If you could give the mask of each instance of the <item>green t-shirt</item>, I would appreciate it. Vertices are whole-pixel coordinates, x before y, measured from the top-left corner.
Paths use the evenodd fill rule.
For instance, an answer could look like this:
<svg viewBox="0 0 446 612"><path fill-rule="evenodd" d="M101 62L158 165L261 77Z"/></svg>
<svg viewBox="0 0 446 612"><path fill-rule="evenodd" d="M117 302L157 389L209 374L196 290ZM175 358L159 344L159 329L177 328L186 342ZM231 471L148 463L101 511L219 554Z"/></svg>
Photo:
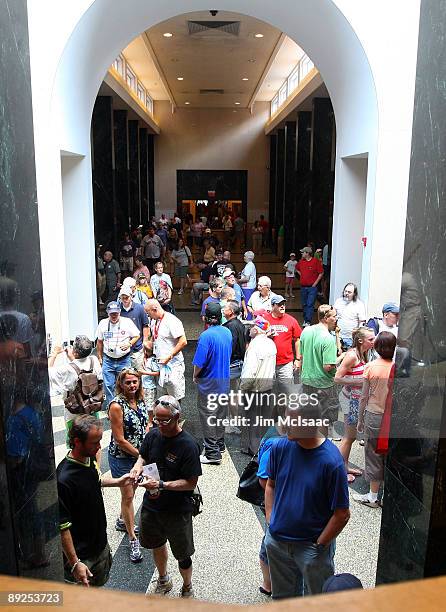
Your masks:
<svg viewBox="0 0 446 612"><path fill-rule="evenodd" d="M335 364L337 357L336 343L335 338L324 326L318 324L304 328L300 338L300 352L302 356L302 373L301 377L302 383L321 389L330 387L334 385L335 367L328 373L323 368L324 365Z"/></svg>

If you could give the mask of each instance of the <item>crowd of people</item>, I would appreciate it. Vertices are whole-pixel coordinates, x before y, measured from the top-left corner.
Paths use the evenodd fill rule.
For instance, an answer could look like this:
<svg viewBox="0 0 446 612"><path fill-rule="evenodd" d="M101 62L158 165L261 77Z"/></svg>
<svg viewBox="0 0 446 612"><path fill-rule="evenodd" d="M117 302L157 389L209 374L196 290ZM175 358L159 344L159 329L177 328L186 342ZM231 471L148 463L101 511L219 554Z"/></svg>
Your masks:
<svg viewBox="0 0 446 612"><path fill-rule="evenodd" d="M141 548L151 549L158 574L155 593L168 593L174 585L167 571L167 541L183 578L180 596L193 596L192 576L194 493L204 465L220 466L229 434L244 454L259 456L258 478L265 491L266 532L259 554L263 580L260 592L275 599L322 592L334 571L335 541L350 517L348 484L363 473L348 462L353 442L364 441L365 478L371 487L366 495L352 495L356 502L374 509L380 507L384 465L381 427L388 409L395 364L406 364L411 359L397 348L399 306L390 302L382 306L383 319L368 318L354 283L348 282L334 305L315 305L326 266L309 245L302 247L299 262L293 252L285 264L285 297L273 291L270 277L257 274L255 259L265 242L258 240L252 250L244 251L242 268L238 273L231 260L232 219L223 219L224 244L219 243L211 228L174 216L170 222L164 215L143 234L140 228L123 237L119 263L108 250L98 260L98 290L107 307L96 331L96 356L92 356L94 342L81 335L65 350L69 362L56 367L55 358L65 349L54 347L48 363L52 393L67 397L79 383L79 372L92 373L103 383L104 401L112 433L107 455L112 478L101 477L97 469L103 428L97 411L77 416L66 411L69 453L57 468L66 581L97 585L105 584L111 567L101 486L120 486L121 504L115 527L129 535L131 561L138 564L143 558ZM172 279L166 268L180 280L179 294L190 288L192 306L199 306L203 327L194 352L192 381L186 381L183 350L188 345L184 326L174 309ZM183 428L183 403L192 382L196 385L202 444ZM299 280L304 325L286 311L296 276ZM133 498L137 486L146 488L139 526L135 524ZM345 421L339 447L333 442L339 437L334 427L341 410Z"/></svg>

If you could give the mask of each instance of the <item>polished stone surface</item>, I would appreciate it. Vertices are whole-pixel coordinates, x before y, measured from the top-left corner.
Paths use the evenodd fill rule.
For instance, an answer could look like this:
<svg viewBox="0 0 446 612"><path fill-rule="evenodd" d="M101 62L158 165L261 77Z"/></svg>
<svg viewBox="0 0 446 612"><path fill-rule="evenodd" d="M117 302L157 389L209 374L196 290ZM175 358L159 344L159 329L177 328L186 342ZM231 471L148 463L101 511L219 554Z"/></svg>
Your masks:
<svg viewBox="0 0 446 612"><path fill-rule="evenodd" d="M268 219L270 227L274 226L275 222L275 206L276 184L276 173L277 151L277 135L273 134L269 138L270 142L269 175L269 214Z"/></svg>
<svg viewBox="0 0 446 612"><path fill-rule="evenodd" d="M321 247L328 241L330 224L329 213L329 203L333 200L334 186L333 140L334 136L334 115L332 106L329 98L314 98L312 115L311 168L312 183L311 188L311 203L309 225L309 240L313 241L317 247Z"/></svg>
<svg viewBox="0 0 446 612"><path fill-rule="evenodd" d="M298 113L296 133L297 145L296 174L296 203L293 216L294 236L294 245L295 249L299 249L306 245L309 239L308 233L311 180L311 121L312 117L311 112L306 111L302 111Z"/></svg>
<svg viewBox="0 0 446 612"><path fill-rule="evenodd" d="M285 176L284 183L285 187L284 192L284 250L285 258L288 259L288 254L296 249L295 234L295 226L293 222L293 213L296 207L296 121L288 121L285 125Z"/></svg>
<svg viewBox="0 0 446 612"><path fill-rule="evenodd" d="M129 149L129 215L132 227L139 224L141 216L141 195L139 177L140 166L139 147L139 122L136 120L128 120L128 127Z"/></svg>
<svg viewBox="0 0 446 612"><path fill-rule="evenodd" d="M150 134L148 136L148 204L148 218L151 219L155 214L155 183L154 179L155 153L155 139L154 135Z"/></svg>
<svg viewBox="0 0 446 612"><path fill-rule="evenodd" d="M95 103L92 120L92 163L93 185L93 196L95 231L96 243L104 245L105 250L111 249L116 256L119 238L117 231L117 222L114 183L113 156L113 102L111 96L98 96Z"/></svg>
<svg viewBox="0 0 446 612"><path fill-rule="evenodd" d="M285 183L284 185L285 177L285 129L281 128L277 132L276 167L276 173L275 210L274 225L277 233L284 220L284 197Z"/></svg>
<svg viewBox="0 0 446 612"><path fill-rule="evenodd" d="M137 223L135 219L132 219L132 228L149 219L148 198L149 185L148 162L148 141L147 128L139 128L139 142L140 154L139 158L140 166L139 178L140 186L140 217Z"/></svg>
<svg viewBox="0 0 446 612"><path fill-rule="evenodd" d="M412 579L446 573L446 455L445 426L446 319L444 300L446 293L446 254L444 246L446 231L446 209L444 203L446 188L446 134L443 126L446 113L445 83L446 79L446 1L422 0L418 54L407 217L401 299L399 345L409 350L412 358L399 370L395 385L390 449L385 477L385 498L377 579L378 583Z"/></svg>
<svg viewBox="0 0 446 612"><path fill-rule="evenodd" d="M124 231L128 230L129 219L130 215L129 210L129 194L128 171L128 112L125 110L113 110L114 127L113 136L114 164L114 195L116 204L117 224L117 232L119 239Z"/></svg>
<svg viewBox="0 0 446 612"><path fill-rule="evenodd" d="M0 370L0 573L40 578L61 578L62 562L58 529L57 494L54 475L53 442L48 387L46 339L42 293L39 233L35 170L26 0L0 3L0 72L2 76L0 91Z"/></svg>

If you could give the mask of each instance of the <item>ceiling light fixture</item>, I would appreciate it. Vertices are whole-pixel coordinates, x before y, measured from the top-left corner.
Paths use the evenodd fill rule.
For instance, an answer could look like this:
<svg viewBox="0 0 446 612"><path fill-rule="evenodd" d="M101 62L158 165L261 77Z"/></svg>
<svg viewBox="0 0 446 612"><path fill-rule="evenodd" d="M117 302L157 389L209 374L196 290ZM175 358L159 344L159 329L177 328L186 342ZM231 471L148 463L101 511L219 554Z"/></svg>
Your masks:
<svg viewBox="0 0 446 612"><path fill-rule="evenodd" d="M256 33L255 36L257 38L263 38L264 36L264 35L260 33Z"/></svg>
<svg viewBox="0 0 446 612"><path fill-rule="evenodd" d="M248 81L249 80L248 77L243 77L242 80L244 81Z"/></svg>
<svg viewBox="0 0 446 612"><path fill-rule="evenodd" d="M163 35L164 37L169 38L173 36L174 35L170 32L165 32Z"/></svg>
<svg viewBox="0 0 446 612"><path fill-rule="evenodd" d="M185 105L190 105L190 103L191 102L187 101L186 100Z"/></svg>
<svg viewBox="0 0 446 612"><path fill-rule="evenodd" d="M177 77L178 82L179 81L183 81L184 79L184 77Z"/></svg>
<svg viewBox="0 0 446 612"><path fill-rule="evenodd" d="M256 59L252 58L253 59L249 59L248 62L251 63L255 63L256 61Z"/></svg>
<svg viewBox="0 0 446 612"><path fill-rule="evenodd" d="M242 103L238 102L235 102L235 105L239 105Z"/></svg>

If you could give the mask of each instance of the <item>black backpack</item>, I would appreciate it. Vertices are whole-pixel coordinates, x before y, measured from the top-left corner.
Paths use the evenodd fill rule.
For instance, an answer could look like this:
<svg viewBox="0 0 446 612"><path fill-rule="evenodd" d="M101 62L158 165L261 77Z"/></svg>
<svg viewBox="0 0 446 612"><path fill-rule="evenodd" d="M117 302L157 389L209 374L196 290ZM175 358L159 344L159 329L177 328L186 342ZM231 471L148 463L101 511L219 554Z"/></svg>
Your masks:
<svg viewBox="0 0 446 612"><path fill-rule="evenodd" d="M82 370L74 363L70 363L76 372L78 378L74 390L69 393L64 401L65 408L72 414L90 414L101 410L104 398L103 385L103 381L98 379L94 371L93 357L90 357L90 370L86 371Z"/></svg>

